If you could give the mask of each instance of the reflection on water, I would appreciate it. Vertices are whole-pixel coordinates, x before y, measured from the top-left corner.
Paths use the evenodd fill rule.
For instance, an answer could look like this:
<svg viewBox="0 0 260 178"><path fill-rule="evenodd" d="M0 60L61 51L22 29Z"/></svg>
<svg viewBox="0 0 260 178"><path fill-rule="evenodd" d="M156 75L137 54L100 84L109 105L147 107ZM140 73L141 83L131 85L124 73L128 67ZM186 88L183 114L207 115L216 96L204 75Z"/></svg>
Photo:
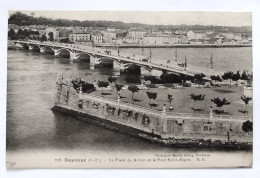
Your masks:
<svg viewBox="0 0 260 178"><path fill-rule="evenodd" d="M39 53L20 50L8 50L8 70L7 93L7 137L6 141L7 145L7 151L14 151L16 152L30 150L68 150L77 150L105 152L141 152L158 153L189 152L189 149L181 149L164 147L156 144L152 144L143 140L105 129L80 121L74 119L69 116L59 113L53 112L50 110L54 103L55 93L55 87L56 77L58 73L62 72L68 75L76 75L81 77L90 82L97 80L106 80L108 76L117 74L120 71L111 69L97 69L93 70L88 63L76 63L70 64L69 59L63 58L55 58L51 55L43 55ZM179 51L185 50L188 51L197 51L194 49L179 49ZM120 82L124 82L124 75L117 80ZM196 151L211 152L213 151L200 149ZM240 49L251 52L251 49L243 48ZM216 54L219 54L219 49L214 49ZM232 61L243 59L235 57ZM159 49L160 53L167 49ZM240 151L232 153L239 155ZM226 57L231 57L228 52ZM122 49L131 51L133 49ZM196 56L197 52L193 55ZM230 48L236 51L236 49ZM240 54L234 54L235 56Z"/></svg>

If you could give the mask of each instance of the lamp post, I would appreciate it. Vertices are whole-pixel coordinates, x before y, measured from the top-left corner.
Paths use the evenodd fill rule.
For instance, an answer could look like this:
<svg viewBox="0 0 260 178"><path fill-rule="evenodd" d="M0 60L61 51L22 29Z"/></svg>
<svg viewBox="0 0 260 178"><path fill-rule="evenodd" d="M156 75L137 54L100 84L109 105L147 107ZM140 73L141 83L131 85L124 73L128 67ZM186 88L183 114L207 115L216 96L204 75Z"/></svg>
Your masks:
<svg viewBox="0 0 260 178"><path fill-rule="evenodd" d="M93 40L92 42L92 47L94 52L94 50L95 44Z"/></svg>
<svg viewBox="0 0 260 178"><path fill-rule="evenodd" d="M213 54L211 54L210 63L210 68L213 72L214 69L213 68L214 63L213 58Z"/></svg>
<svg viewBox="0 0 260 178"><path fill-rule="evenodd" d="M150 47L150 54L149 59L150 57L150 64L152 61L151 62L152 59L152 51Z"/></svg>
<svg viewBox="0 0 260 178"><path fill-rule="evenodd" d="M213 108L214 107L210 106L210 120L214 119L213 118Z"/></svg>
<svg viewBox="0 0 260 178"><path fill-rule="evenodd" d="M184 69L186 72L187 65L187 61L188 63L187 58L185 54L185 60L184 65L185 69Z"/></svg>
<svg viewBox="0 0 260 178"><path fill-rule="evenodd" d="M142 57L144 54L144 45L142 40L142 50L141 48L142 52Z"/></svg>

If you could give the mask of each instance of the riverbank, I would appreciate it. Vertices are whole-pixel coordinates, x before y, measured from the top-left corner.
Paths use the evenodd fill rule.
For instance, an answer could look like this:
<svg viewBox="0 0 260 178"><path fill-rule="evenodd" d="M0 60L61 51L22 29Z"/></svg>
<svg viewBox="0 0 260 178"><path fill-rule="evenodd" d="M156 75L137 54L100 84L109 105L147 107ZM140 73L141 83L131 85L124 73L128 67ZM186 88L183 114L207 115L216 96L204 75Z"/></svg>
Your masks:
<svg viewBox="0 0 260 178"><path fill-rule="evenodd" d="M117 44L116 48L117 47L124 48L227 48L244 47L252 47L252 44ZM110 44L98 43L100 44L95 44L97 48L98 47L115 47L115 44Z"/></svg>

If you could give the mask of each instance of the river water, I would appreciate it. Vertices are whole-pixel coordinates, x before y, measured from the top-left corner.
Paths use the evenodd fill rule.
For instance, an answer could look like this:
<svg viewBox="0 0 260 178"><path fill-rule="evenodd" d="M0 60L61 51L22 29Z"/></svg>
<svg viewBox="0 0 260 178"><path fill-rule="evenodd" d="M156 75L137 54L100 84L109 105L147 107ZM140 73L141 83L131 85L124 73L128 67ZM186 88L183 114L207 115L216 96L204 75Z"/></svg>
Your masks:
<svg viewBox="0 0 260 178"><path fill-rule="evenodd" d="M218 151L199 149L190 149L170 148L151 143L123 134L112 131L83 122L74 119L69 116L51 111L54 104L56 75L61 72L67 75L78 75L89 81L105 79L109 76L118 73L118 70L108 69L92 69L88 63L76 63L70 64L69 59L61 58L55 58L51 55L34 52L30 52L25 50L8 50L8 61L7 70L8 74L7 85L7 107L6 138L7 160L15 160L19 157L26 160L33 156L39 160L36 164L33 160L31 165L35 165L40 164L43 155L47 153L53 154L53 157L62 156L63 154L70 155L77 153L96 155L116 155L120 154L131 155L143 154L148 155L182 153L201 153L213 155L212 164L216 161L224 161L218 166L226 166L224 159L241 158L242 162L237 161L236 164L246 164L251 161L252 152L244 151ZM235 70L252 69L251 48L214 48L214 55L219 62L215 62L216 67ZM181 56L194 56L194 61L200 53L206 53L204 49L193 49L191 50L187 49L177 49ZM153 48L153 55L158 57L160 52L165 59L167 49L159 49L156 53ZM201 64L206 64L205 60L211 52L209 52L199 60ZM121 49L128 52L139 51L141 54L141 49ZM220 59L228 59L224 62ZM221 58L217 58L218 54Z"/></svg>

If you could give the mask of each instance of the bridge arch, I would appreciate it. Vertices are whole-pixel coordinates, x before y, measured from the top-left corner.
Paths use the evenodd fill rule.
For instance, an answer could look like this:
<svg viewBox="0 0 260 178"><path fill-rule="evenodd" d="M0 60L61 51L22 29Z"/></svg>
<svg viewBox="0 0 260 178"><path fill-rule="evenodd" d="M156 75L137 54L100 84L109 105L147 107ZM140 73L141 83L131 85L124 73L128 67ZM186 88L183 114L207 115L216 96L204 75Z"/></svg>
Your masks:
<svg viewBox="0 0 260 178"><path fill-rule="evenodd" d="M41 51L40 50L40 46L35 44L31 44L28 46L31 46L33 50Z"/></svg>
<svg viewBox="0 0 260 178"><path fill-rule="evenodd" d="M134 63L128 63L124 65L127 67L139 67L144 69L148 71L149 72L153 71L151 70L153 69L148 66L143 65Z"/></svg>
<svg viewBox="0 0 260 178"><path fill-rule="evenodd" d="M97 60L101 63L103 62L101 61L110 61L108 60L115 62L116 62L120 67L121 63L119 60L112 58L106 57L102 57Z"/></svg>
<svg viewBox="0 0 260 178"><path fill-rule="evenodd" d="M63 51L68 51L69 53L73 53L73 51L72 51L67 48L61 48L56 51L60 52Z"/></svg>
<svg viewBox="0 0 260 178"><path fill-rule="evenodd" d="M90 57L94 57L95 59L96 56L90 53L83 52L79 52L76 56L77 56L77 58L82 56L83 55L88 55Z"/></svg>
<svg viewBox="0 0 260 178"><path fill-rule="evenodd" d="M51 49L53 52L54 54L55 50L53 47L49 46L44 46L43 49L46 50L47 49Z"/></svg>

